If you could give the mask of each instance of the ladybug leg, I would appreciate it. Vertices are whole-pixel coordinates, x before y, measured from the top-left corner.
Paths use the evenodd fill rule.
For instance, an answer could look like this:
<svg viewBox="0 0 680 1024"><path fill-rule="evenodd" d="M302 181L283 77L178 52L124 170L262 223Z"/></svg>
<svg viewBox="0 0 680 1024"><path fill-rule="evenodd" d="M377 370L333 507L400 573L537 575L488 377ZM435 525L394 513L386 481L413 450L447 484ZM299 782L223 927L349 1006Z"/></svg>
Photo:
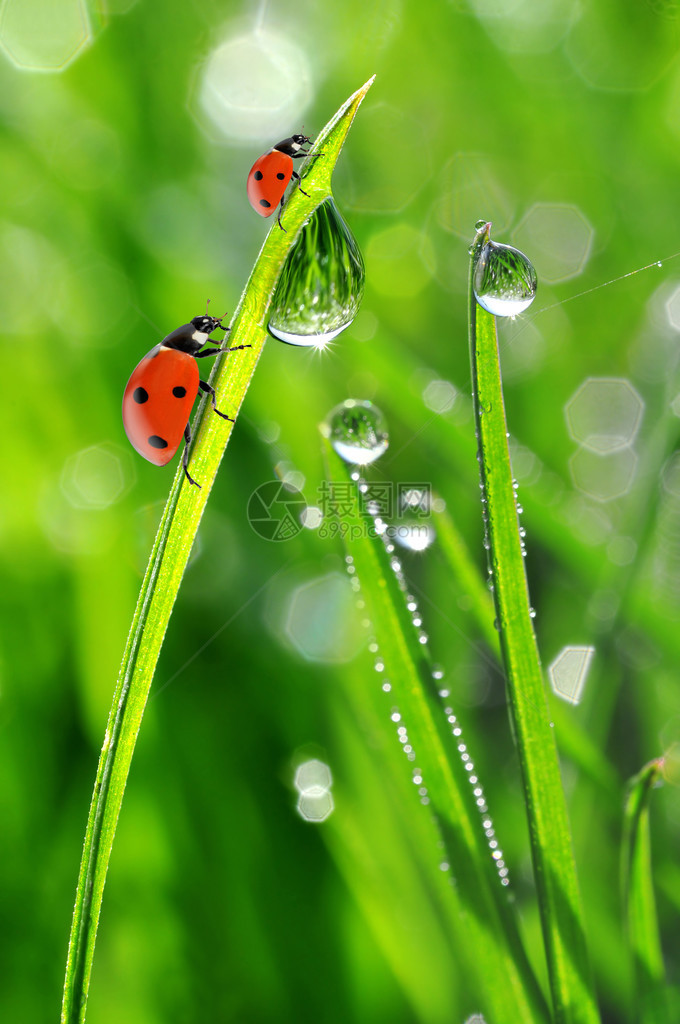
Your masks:
<svg viewBox="0 0 680 1024"><path fill-rule="evenodd" d="M302 189L301 182L302 180L299 174L295 171L292 172L292 177L298 181L298 188L301 193L309 198L309 194Z"/></svg>
<svg viewBox="0 0 680 1024"><path fill-rule="evenodd" d="M278 211L277 218L278 224L281 230L288 231L283 226L281 222L281 214L283 209L285 198L285 194L281 200Z"/></svg>
<svg viewBox="0 0 680 1024"><path fill-rule="evenodd" d="M309 151L304 151L292 155L292 159L308 157L310 155ZM323 151L320 151L311 155L311 159L310 166L321 154L322 156Z"/></svg>
<svg viewBox="0 0 680 1024"><path fill-rule="evenodd" d="M187 423L184 432L185 445L182 460L183 471L190 484L194 485L201 488L201 485L190 476L188 469L189 447L191 440L191 432L189 423Z"/></svg>
<svg viewBox="0 0 680 1024"><path fill-rule="evenodd" d="M194 353L194 358L201 358L215 355L224 350L220 348L210 348L204 350L200 352Z"/></svg>
<svg viewBox="0 0 680 1024"><path fill-rule="evenodd" d="M219 352L231 352L245 349L253 346L250 344L246 344L232 347L220 348L215 351Z"/></svg>
<svg viewBox="0 0 680 1024"><path fill-rule="evenodd" d="M216 397L215 392L212 386L206 382L199 380L199 388L205 393L211 395L212 408L217 414L233 423L236 421L224 413L219 411L216 407Z"/></svg>
<svg viewBox="0 0 680 1024"><path fill-rule="evenodd" d="M309 198L309 194L302 188L302 178L294 169L292 172L292 177L297 180L300 192ZM302 151L292 155L292 159L308 157L309 153L308 151ZM320 152L312 155L310 165L311 166L316 159L322 154ZM280 223L280 211L279 213L279 225ZM283 198L282 200L282 206L283 204Z"/></svg>
<svg viewBox="0 0 680 1024"><path fill-rule="evenodd" d="M229 348L215 348L207 349L201 352L194 353L194 358L199 358L216 355L217 353L224 352L231 352L247 348L252 347L249 343L248 345L242 345Z"/></svg>

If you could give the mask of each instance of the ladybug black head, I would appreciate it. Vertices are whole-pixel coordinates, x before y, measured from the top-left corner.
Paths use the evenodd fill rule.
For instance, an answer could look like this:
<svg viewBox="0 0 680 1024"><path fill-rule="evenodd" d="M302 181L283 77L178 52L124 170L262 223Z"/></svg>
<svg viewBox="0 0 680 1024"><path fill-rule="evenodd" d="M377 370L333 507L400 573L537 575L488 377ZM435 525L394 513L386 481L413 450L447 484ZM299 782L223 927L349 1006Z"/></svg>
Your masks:
<svg viewBox="0 0 680 1024"><path fill-rule="evenodd" d="M208 335L212 333L217 327L221 327L221 318L215 318L205 315L201 315L192 319L191 323L197 332L203 334Z"/></svg>
<svg viewBox="0 0 680 1024"><path fill-rule="evenodd" d="M294 157L304 154L308 154L306 150L302 150L302 146L312 141L310 138L302 134L296 134L277 143L272 149Z"/></svg>

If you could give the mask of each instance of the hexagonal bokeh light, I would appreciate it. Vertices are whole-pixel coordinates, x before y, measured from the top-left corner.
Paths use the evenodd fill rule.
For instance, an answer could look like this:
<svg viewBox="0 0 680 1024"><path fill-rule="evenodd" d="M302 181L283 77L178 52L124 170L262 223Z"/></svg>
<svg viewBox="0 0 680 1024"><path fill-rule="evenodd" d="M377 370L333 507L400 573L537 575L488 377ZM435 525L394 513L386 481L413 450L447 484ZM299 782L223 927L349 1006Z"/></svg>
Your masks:
<svg viewBox="0 0 680 1024"><path fill-rule="evenodd" d="M456 388L451 382L444 380L433 380L428 383L423 391L423 402L427 408L436 413L443 414L452 408L454 404L458 393Z"/></svg>
<svg viewBox="0 0 680 1024"><path fill-rule="evenodd" d="M320 789L324 791L330 788L332 784L332 775L329 766L318 759L312 759L300 764L296 771L294 782L295 787L300 793L304 793Z"/></svg>
<svg viewBox="0 0 680 1024"><path fill-rule="evenodd" d="M323 512L319 507L311 505L305 508L301 515L300 520L303 526L307 529L311 530L318 529L323 521Z"/></svg>
<svg viewBox="0 0 680 1024"><path fill-rule="evenodd" d="M509 226L514 210L514 206L509 194L503 186L495 163L484 154L473 152L459 152L449 159L442 169L442 190L437 207L437 220L444 229L469 242L473 226L479 218L480 209L487 211L486 215L492 221L495 233L502 233Z"/></svg>
<svg viewBox="0 0 680 1024"><path fill-rule="evenodd" d="M667 320L671 327L676 331L680 331L680 285L677 285L672 292L664 304L665 311Z"/></svg>
<svg viewBox="0 0 680 1024"><path fill-rule="evenodd" d="M575 705L580 702L587 679L591 663L595 653L595 648L590 646L565 646L549 666L548 672L553 692L562 699Z"/></svg>
<svg viewBox="0 0 680 1024"><path fill-rule="evenodd" d="M605 14L605 8L598 4L578 5L578 14L573 18L569 33L564 45L564 55L590 90L599 89L608 92L626 92L646 91L665 74L677 58L677 41L673 32L658 30L664 19L659 17L659 3L664 0L649 0L638 6L636 18L618 20L614 29ZM655 45L651 47L640 46L640 39L655 36ZM675 17L676 12L669 9L670 17Z"/></svg>
<svg viewBox="0 0 680 1024"><path fill-rule="evenodd" d="M85 48L92 43L93 31L84 0L5 0L0 7L0 47L11 63L17 68L28 71L47 72L60 72L70 65Z"/></svg>
<svg viewBox="0 0 680 1024"><path fill-rule="evenodd" d="M500 3L496 0L471 0L470 6L497 47L509 53L548 53L562 41L575 17L573 0L548 0L540 5L530 0L514 0L510 3Z"/></svg>
<svg viewBox="0 0 680 1024"><path fill-rule="evenodd" d="M334 809L334 801L331 793L327 791L325 792L307 792L300 795L297 806L298 812L306 821L317 823L321 822L327 819Z"/></svg>
<svg viewBox="0 0 680 1024"><path fill-rule="evenodd" d="M301 763L298 767L295 775L294 784L300 795L297 804L298 813L308 822L318 823L327 819L334 809L334 801L330 791L332 783L332 776L329 766L317 758Z"/></svg>
<svg viewBox="0 0 680 1024"><path fill-rule="evenodd" d="M600 454L581 446L570 458L569 465L573 481L578 490L599 502L607 502L624 496L631 489L636 473L638 460L634 451L629 447L607 454Z"/></svg>
<svg viewBox="0 0 680 1024"><path fill-rule="evenodd" d="M590 377L582 384L567 402L565 406L565 415L570 436L581 445L595 452L602 454L618 451L630 445L636 438L641 422L644 409L644 401L630 382L624 378L600 378Z"/></svg>
<svg viewBox="0 0 680 1024"><path fill-rule="evenodd" d="M423 121L405 112L402 106L377 100L362 112L363 116L356 121L352 131L355 150L351 168L342 163L338 169L343 181L344 206L355 211L378 213L395 213L406 208L424 186L430 174L431 151ZM419 154L418 174L403 174L403 168L408 165L415 151Z"/></svg>
<svg viewBox="0 0 680 1024"><path fill-rule="evenodd" d="M665 463L662 469L661 477L662 487L666 493L676 499L680 499L680 451L675 451Z"/></svg>
<svg viewBox="0 0 680 1024"><path fill-rule="evenodd" d="M285 626L285 631L288 639L306 660L317 662L342 663L352 660L365 645L367 634L356 606L356 596L346 574L331 573L297 586L289 596Z"/></svg>
<svg viewBox="0 0 680 1024"><path fill-rule="evenodd" d="M197 94L190 99L190 107L202 124L207 118L210 125L232 142L250 144L255 140L269 139L270 146L281 139L283 125L298 125L312 98L311 70L307 56L291 38L263 29L257 29L251 33L232 36L219 43L209 56L203 69Z"/></svg>
<svg viewBox="0 0 680 1024"><path fill-rule="evenodd" d="M585 215L575 206L567 204L536 203L528 211L514 230L512 238L513 244L530 255L541 281L552 284L568 280L582 272L590 257L594 235L594 230Z"/></svg>
<svg viewBox="0 0 680 1024"><path fill-rule="evenodd" d="M61 490L68 502L75 508L103 509L119 501L129 489L135 478L132 460L128 452L109 442L80 450L65 461L61 477Z"/></svg>

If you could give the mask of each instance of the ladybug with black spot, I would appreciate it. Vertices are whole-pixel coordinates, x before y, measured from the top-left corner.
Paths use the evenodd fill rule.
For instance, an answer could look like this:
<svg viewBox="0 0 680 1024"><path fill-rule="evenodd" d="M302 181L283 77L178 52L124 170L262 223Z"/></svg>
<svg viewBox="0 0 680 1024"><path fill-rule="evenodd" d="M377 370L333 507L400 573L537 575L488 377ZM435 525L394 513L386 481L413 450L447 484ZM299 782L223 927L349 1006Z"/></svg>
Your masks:
<svg viewBox="0 0 680 1024"><path fill-rule="evenodd" d="M301 177L294 169L293 160L307 157L309 150L302 149L304 145L313 143L310 137L300 134L296 134L281 141L255 162L249 173L247 183L247 193L251 206L263 217L269 217L278 205L278 214L277 219L280 227L284 230L281 220L281 213L284 203L284 193L291 179L296 179L303 194L308 195L301 187Z"/></svg>
<svg viewBox="0 0 680 1024"><path fill-rule="evenodd" d="M172 459L184 437L183 469L189 483L201 487L190 475L188 469L188 453L191 436L189 418L199 389L210 396L213 409L218 415L234 423L231 417L217 409L215 392L211 385L200 379L196 360L215 355L220 352L229 352L250 347L243 345L232 348L210 348L200 351L216 328L222 328L222 319L206 315L194 317L191 322L181 326L169 334L142 359L133 372L125 389L122 406L122 419L127 437L137 452L154 465L164 466Z"/></svg>

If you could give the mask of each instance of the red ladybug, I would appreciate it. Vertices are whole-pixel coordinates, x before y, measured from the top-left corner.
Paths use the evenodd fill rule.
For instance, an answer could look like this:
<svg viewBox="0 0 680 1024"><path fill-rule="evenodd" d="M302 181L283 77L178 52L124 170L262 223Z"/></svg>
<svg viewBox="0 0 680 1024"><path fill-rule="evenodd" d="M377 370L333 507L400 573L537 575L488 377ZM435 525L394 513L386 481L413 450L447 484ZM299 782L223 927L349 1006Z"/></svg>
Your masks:
<svg viewBox="0 0 680 1024"><path fill-rule="evenodd" d="M296 179L303 194L308 195L300 186L301 178L293 168L293 160L307 156L309 151L301 148L306 144L312 142L311 138L297 134L278 143L264 155L259 158L252 167L247 179L247 195L252 207L264 218L272 214L276 206L280 203L277 219L280 227L284 230L280 220L282 208L284 204L284 193L292 177Z"/></svg>
<svg viewBox="0 0 680 1024"><path fill-rule="evenodd" d="M196 359L212 356L223 351L229 352L251 346L243 345L232 348L211 348L199 351L208 341L210 333L222 326L221 319L205 315L194 318L191 322L176 329L142 359L132 374L125 389L122 406L123 423L128 439L139 454L155 465L164 466L172 459L184 436L183 470L190 483L200 487L188 472L188 449L191 439L189 420L191 411L199 389L210 396L214 412L228 420L234 420L216 408L215 392L211 385L200 379Z"/></svg>

